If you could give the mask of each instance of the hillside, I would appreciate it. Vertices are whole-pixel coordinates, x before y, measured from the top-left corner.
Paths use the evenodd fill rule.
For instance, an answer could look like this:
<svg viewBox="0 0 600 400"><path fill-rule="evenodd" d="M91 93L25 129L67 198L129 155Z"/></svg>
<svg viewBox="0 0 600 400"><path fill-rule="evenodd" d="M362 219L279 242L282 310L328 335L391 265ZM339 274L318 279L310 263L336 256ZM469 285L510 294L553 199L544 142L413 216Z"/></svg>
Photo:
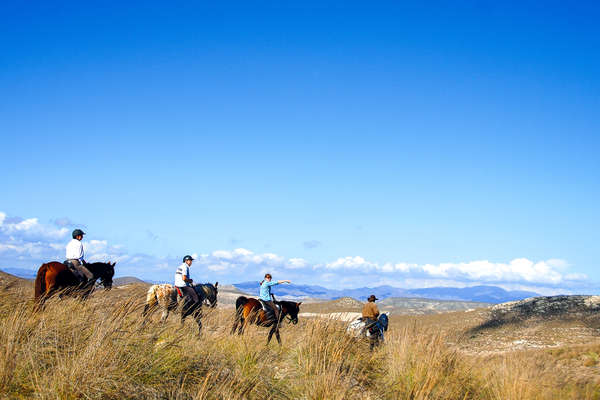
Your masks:
<svg viewBox="0 0 600 400"><path fill-rule="evenodd" d="M251 296L246 293L241 291L232 285L223 285L219 284L218 289L218 307L234 307L236 299L240 296Z"/></svg>
<svg viewBox="0 0 600 400"><path fill-rule="evenodd" d="M0 390L6 398L48 398L157 399L161 398L206 399L439 399L495 400L500 399L592 399L600 397L600 331L580 318L564 318L563 314L554 314L553 319L515 320L501 326L484 326L493 314L490 309L422 315L392 315L385 344L371 354L366 343L344 334L345 324L334 320L301 317L297 325L284 323L281 333L283 344L265 346L267 329L249 325L244 336L230 335L232 312L226 309L205 310L203 318L203 335L198 337L196 324L189 319L182 327L176 314L170 316L165 324L158 323L159 313L155 313L145 325L140 317L146 290L144 285L131 285L129 290L97 291L85 302L69 298L50 300L42 312L32 312L32 282L0 273L0 347L4 350L0 359ZM301 306L301 312L308 312L310 307L355 308L363 304L355 299L343 298L331 302ZM223 292L235 293L234 289L224 287ZM187 351L180 349L183 341Z"/></svg>
<svg viewBox="0 0 600 400"><path fill-rule="evenodd" d="M462 311L488 307L492 304L480 302L457 301L447 300L436 300L420 298L407 298L391 297L378 302L380 310L389 311L396 314L413 314L411 315L438 313L452 311Z"/></svg>
<svg viewBox="0 0 600 400"><path fill-rule="evenodd" d="M447 301L434 300L419 298L390 298L376 302L381 312L387 312L393 315L418 315L477 309L489 307L490 304L477 302ZM362 308L365 303L349 297L345 297L336 300L305 304L302 311L314 313L349 312L361 312Z"/></svg>
<svg viewBox="0 0 600 400"><path fill-rule="evenodd" d="M21 268L4 268L0 270L0 271L20 278L28 279L32 280L36 278L37 270L33 270Z"/></svg>

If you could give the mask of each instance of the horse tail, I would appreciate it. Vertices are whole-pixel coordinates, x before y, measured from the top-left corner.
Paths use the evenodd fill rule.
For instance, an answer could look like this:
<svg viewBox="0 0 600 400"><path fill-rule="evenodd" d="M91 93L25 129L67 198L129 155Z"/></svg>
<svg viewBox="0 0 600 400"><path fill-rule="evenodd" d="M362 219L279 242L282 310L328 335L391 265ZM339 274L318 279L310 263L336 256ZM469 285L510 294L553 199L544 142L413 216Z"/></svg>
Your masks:
<svg viewBox="0 0 600 400"><path fill-rule="evenodd" d="M46 292L45 276L48 268L48 264L42 264L37 273L34 286L34 298L37 304L39 302L42 296Z"/></svg>
<svg viewBox="0 0 600 400"><path fill-rule="evenodd" d="M247 303L249 299L247 297L243 296L239 296L236 301L236 313L239 315L241 315L243 308L243 306Z"/></svg>
<svg viewBox="0 0 600 400"><path fill-rule="evenodd" d="M147 293L146 299L146 303L142 314L144 317L148 314L148 310L152 307L156 306L158 302L157 293L158 287L160 286L155 284L150 287Z"/></svg>

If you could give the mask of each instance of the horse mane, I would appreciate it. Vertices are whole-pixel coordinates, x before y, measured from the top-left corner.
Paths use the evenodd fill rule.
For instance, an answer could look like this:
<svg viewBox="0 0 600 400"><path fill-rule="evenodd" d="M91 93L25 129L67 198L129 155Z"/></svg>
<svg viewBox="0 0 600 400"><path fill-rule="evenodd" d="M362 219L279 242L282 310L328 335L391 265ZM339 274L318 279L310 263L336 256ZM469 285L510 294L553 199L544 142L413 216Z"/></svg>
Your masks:
<svg viewBox="0 0 600 400"><path fill-rule="evenodd" d="M211 290L216 293L218 293L218 289L216 286L209 282L205 283L199 283L192 286L202 288L208 287ZM203 290L204 292L204 289Z"/></svg>
<svg viewBox="0 0 600 400"><path fill-rule="evenodd" d="M211 291L213 295L214 293L215 299L218 294L218 288L216 287L211 283L196 283L198 284L193 284L192 286L194 290L202 300L207 299L209 295L210 297Z"/></svg>
<svg viewBox="0 0 600 400"><path fill-rule="evenodd" d="M106 274L110 274L111 269L114 276L114 267L115 263L105 262L95 262L93 263L87 263L83 265L96 276L96 279L101 279Z"/></svg>
<svg viewBox="0 0 600 400"><path fill-rule="evenodd" d="M275 301L275 304L286 305L284 306L294 307L298 307L299 309L299 304L302 303L292 301L282 300L279 300Z"/></svg>
<svg viewBox="0 0 600 400"><path fill-rule="evenodd" d="M298 302L286 300L279 300L275 301L275 303L279 303L283 304L284 303L290 305L298 304Z"/></svg>
<svg viewBox="0 0 600 400"><path fill-rule="evenodd" d="M205 287L209 287L214 290L216 290L216 289L212 283L195 283L191 286L200 288Z"/></svg>
<svg viewBox="0 0 600 400"><path fill-rule="evenodd" d="M111 267L115 268L112 266L114 265L109 262L95 262L91 263L86 263L82 266L85 266L86 268L90 267L94 268L103 266L106 267Z"/></svg>

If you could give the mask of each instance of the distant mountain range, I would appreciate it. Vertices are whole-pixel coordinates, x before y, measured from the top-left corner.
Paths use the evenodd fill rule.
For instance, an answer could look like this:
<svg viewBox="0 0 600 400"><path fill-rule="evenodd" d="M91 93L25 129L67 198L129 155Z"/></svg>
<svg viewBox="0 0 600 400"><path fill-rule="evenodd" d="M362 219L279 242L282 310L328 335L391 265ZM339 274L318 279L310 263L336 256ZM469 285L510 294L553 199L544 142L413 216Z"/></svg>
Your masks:
<svg viewBox="0 0 600 400"><path fill-rule="evenodd" d="M273 288L273 293L277 296L299 298L335 299L343 297L351 297L365 301L369 295L373 294L379 299L395 297L410 297L445 300L470 301L488 303L499 303L539 296L536 292L524 291L508 291L499 287L484 285L460 288L444 287L438 287L415 289L405 289L389 286L367 287L352 289L345 289L339 290L326 288L321 286L313 285L282 284ZM233 284L239 289L248 293L254 293L258 295L259 285L256 281Z"/></svg>
<svg viewBox="0 0 600 400"><path fill-rule="evenodd" d="M332 300L344 297L350 297L364 301L369 295L373 294L380 300L394 297L411 298L423 298L437 300L471 301L495 304L538 296L536 292L522 291L508 291L496 286L484 285L460 288L446 287L438 287L414 289L404 289L385 285L371 288L367 287L337 290L315 285L284 284L273 287L273 293L277 296L295 298L308 298ZM36 271L20 268L5 268L1 271L26 279L35 279ZM258 295L259 284L256 280L234 284L236 288L246 293ZM115 285L120 285L144 281L134 277L115 278Z"/></svg>
<svg viewBox="0 0 600 400"><path fill-rule="evenodd" d="M19 268L4 268L0 270L0 271L22 278L26 279L35 280L37 273L37 271L27 269ZM113 285L118 286L135 283L148 283L136 277L128 276L123 277L118 277L113 280Z"/></svg>
<svg viewBox="0 0 600 400"><path fill-rule="evenodd" d="M37 272L37 271L21 268L4 268L0 271L22 278L26 279L30 279L32 280L36 278Z"/></svg>

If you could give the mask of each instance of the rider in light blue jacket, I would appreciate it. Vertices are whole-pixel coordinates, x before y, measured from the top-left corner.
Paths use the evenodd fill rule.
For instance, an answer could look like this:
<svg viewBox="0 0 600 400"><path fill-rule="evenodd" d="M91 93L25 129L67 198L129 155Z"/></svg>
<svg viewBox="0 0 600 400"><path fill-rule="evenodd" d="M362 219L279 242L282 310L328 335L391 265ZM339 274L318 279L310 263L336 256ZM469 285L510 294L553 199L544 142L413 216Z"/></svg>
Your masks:
<svg viewBox="0 0 600 400"><path fill-rule="evenodd" d="M291 283L291 280L286 280L272 281L272 277L270 273L265 274L265 279L261 282L260 287L260 293L259 297L264 303L272 308L276 320L279 320L279 314L278 309L272 300L271 293L271 287L279 284L286 283Z"/></svg>

